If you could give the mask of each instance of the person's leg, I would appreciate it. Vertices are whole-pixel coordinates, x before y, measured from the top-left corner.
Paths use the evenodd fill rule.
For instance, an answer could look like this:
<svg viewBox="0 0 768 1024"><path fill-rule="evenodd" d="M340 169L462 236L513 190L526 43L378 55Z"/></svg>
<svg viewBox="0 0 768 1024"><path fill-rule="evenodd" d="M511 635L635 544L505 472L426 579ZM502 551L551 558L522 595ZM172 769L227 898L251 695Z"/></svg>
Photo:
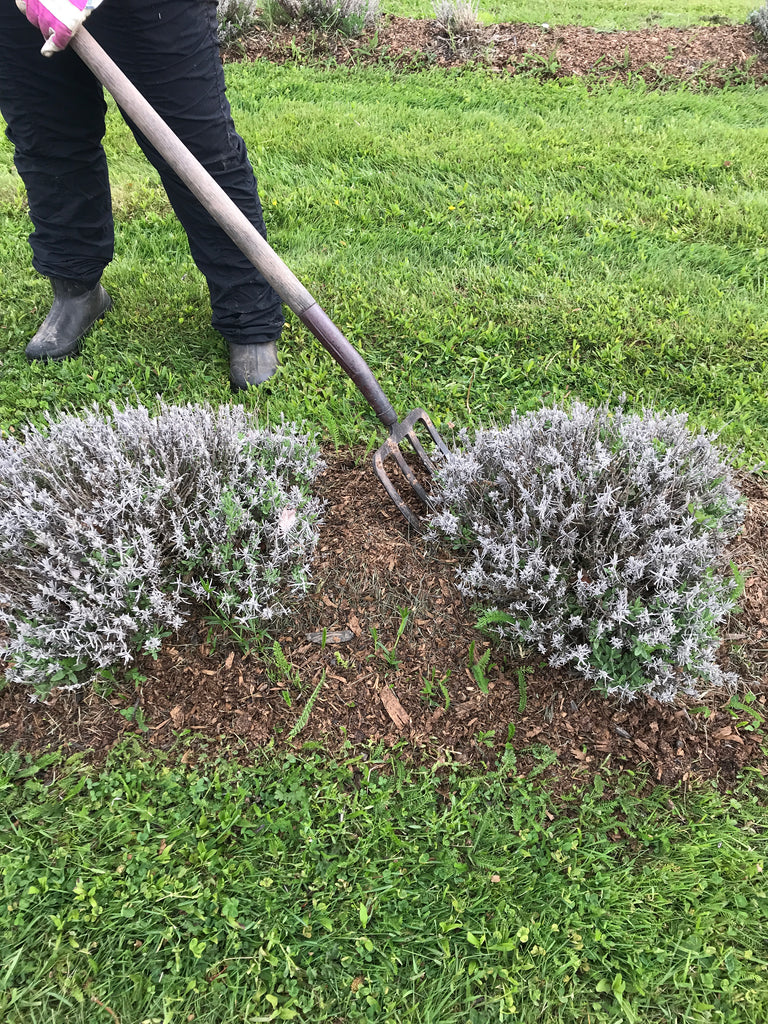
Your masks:
<svg viewBox="0 0 768 1024"><path fill-rule="evenodd" d="M14 146L14 160L26 189L34 231L30 238L34 267L43 275L97 282L113 254L113 228L106 158L101 143L104 133L105 104L100 86L75 55L67 51L46 59L39 53L42 37L38 29L29 24L11 0L0 0L0 110L7 123L6 134Z"/></svg>
<svg viewBox="0 0 768 1024"><path fill-rule="evenodd" d="M109 0L89 20L88 27L134 84L262 234L266 235L256 181L242 138L236 132L227 98L217 39L216 0ZM176 213L187 233L193 258L208 282L211 299L213 326L223 334L235 359L251 366L251 376L260 374L258 363L271 374L277 366L274 345L282 330L284 320L280 298L134 125L132 129L140 145L158 171ZM249 346L270 346L255 350Z"/></svg>
<svg viewBox="0 0 768 1024"><path fill-rule="evenodd" d="M40 56L41 32L28 23L11 0L0 0L0 110L7 124L6 134L14 146L14 161L25 186L34 230L30 237L34 268L52 280L55 306L26 352L32 358L60 358L75 352L80 338L109 306L109 299L98 282L113 253L113 229L106 159L100 142L104 133L104 99L99 85L73 53L60 53L49 59Z"/></svg>

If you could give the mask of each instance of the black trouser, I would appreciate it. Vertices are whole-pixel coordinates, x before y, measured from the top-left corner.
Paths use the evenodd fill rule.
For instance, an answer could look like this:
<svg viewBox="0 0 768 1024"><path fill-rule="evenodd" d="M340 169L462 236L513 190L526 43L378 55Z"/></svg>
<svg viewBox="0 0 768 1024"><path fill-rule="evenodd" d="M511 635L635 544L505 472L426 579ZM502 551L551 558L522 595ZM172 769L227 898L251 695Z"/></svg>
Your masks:
<svg viewBox="0 0 768 1024"><path fill-rule="evenodd" d="M7 134L15 148L15 164L26 187L34 230L30 237L34 267L45 276L67 278L95 284L113 255L114 234L106 158L102 146L106 108L100 84L74 53L68 50L46 59L40 55L42 34L18 11L13 0L0 0L0 110L8 125ZM255 178L244 145L233 124L217 44L216 0L106 0L87 20L87 28L262 234L266 234ZM193 258L209 284L214 324L227 340L243 344L274 340L284 326L280 299L134 125L126 118L142 150L158 171L176 213L187 233Z"/></svg>

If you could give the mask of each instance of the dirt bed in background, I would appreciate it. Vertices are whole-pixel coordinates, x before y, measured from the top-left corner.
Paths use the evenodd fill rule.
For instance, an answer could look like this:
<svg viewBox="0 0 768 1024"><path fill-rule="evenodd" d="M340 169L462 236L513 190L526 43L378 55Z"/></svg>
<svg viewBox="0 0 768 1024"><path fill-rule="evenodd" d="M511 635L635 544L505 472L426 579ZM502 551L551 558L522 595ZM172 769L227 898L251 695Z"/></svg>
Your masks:
<svg viewBox="0 0 768 1024"><path fill-rule="evenodd" d="M368 32L358 39L320 33L310 26L254 30L241 46L226 51L227 60L266 59L275 62L311 60L368 65L382 63L398 65L461 67L472 61L495 72L553 78L580 76L623 81L638 77L655 86L682 81L703 85L735 84L750 77L761 83L768 81L768 48L758 43L755 31L747 25L714 25L684 29L652 27L633 31L608 32L576 26L538 26L523 24L503 24L480 27L472 38L457 41L455 53L435 21L385 16L376 32Z"/></svg>
<svg viewBox="0 0 768 1024"><path fill-rule="evenodd" d="M747 764L767 772L764 741L753 713L730 710L722 693L670 707L644 701L623 707L597 696L585 682L566 672L554 672L531 652L493 650L486 669L487 695L470 672L471 662L481 658L489 643L475 629L477 614L452 585L456 564L451 553L429 551L418 537L409 536L405 523L381 490L367 459L348 455L336 458L318 481L328 507L314 566L315 588L294 621L286 620L275 634L295 679L288 679L260 653L245 653L197 617L179 637L167 641L157 662L147 658L137 664L143 682L122 682L111 694L56 692L43 703L31 704L23 690L11 686L0 693L0 745L37 753L60 746L65 755L86 750L97 762L129 732L150 748L174 749L182 735L246 759L268 743L298 747L311 740L330 750L364 752L377 742L417 761L492 764L509 743L531 764L539 756L557 757L550 771L565 778L596 773L602 767L647 766L655 779L670 784L696 778L717 778L725 785ZM746 526L732 553L748 577L742 612L726 626L723 654L756 691L755 712L765 715L768 666L768 484L749 477L742 482L750 502ZM320 679L324 680L304 729L292 741L288 737ZM406 609L409 616L397 645L395 640Z"/></svg>

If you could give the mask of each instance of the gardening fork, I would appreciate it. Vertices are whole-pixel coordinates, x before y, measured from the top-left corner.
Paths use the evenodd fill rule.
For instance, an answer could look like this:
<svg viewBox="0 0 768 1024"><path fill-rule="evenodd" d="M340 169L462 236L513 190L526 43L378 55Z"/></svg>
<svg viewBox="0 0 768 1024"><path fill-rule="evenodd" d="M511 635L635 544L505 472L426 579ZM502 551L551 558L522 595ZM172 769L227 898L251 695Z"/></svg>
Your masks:
<svg viewBox="0 0 768 1024"><path fill-rule="evenodd" d="M421 533L422 523L397 490L385 467L388 459L394 459L402 475L422 503L429 507L433 502L399 448L407 440L426 473L432 476L436 467L415 433L418 424L424 428L434 444L433 456L439 458L448 455L447 446L423 409L414 409L401 420L365 361L301 283L217 183L111 59L86 29L81 27L69 44L226 233L342 368L361 392L389 432L388 438L373 456L374 470L390 498L415 530Z"/></svg>

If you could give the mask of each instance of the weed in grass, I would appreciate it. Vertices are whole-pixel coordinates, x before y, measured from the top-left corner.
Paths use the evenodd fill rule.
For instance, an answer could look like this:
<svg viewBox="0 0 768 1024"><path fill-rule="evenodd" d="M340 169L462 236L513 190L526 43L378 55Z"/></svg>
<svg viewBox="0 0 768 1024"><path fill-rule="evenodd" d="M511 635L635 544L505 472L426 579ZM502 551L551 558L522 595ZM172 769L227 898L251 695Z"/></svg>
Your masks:
<svg viewBox="0 0 768 1024"><path fill-rule="evenodd" d="M133 724L142 732L148 732L149 728L146 722L143 710L138 704L119 710L119 714L129 722Z"/></svg>
<svg viewBox="0 0 768 1024"><path fill-rule="evenodd" d="M126 667L113 667L101 669L94 681L94 689L103 697L107 699L112 696L124 687L136 691L147 681L147 677L135 665Z"/></svg>
<svg viewBox="0 0 768 1024"><path fill-rule="evenodd" d="M267 632L259 622L255 621L246 625L239 625L233 622L230 614L223 614L208 606L203 618L208 627L205 643L212 653L216 651L220 642L227 644L232 644L245 656L261 649L268 636Z"/></svg>
<svg viewBox="0 0 768 1024"><path fill-rule="evenodd" d="M83 683L83 679L89 668L87 662L79 660L76 657L60 657L58 662L59 666L50 677L51 686L56 686L62 689L79 688Z"/></svg>
<svg viewBox="0 0 768 1024"><path fill-rule="evenodd" d="M345 657L340 651L334 651L334 659L339 666L346 671L352 670L356 667L355 664L354 659Z"/></svg>
<svg viewBox="0 0 768 1024"><path fill-rule="evenodd" d="M430 678L426 680L422 679L423 686L420 694L423 700L431 707L434 703L433 699L434 693L434 681L432 677L434 671L433 669Z"/></svg>
<svg viewBox="0 0 768 1024"><path fill-rule="evenodd" d="M330 410L322 409L320 415L322 425L334 448L334 450L338 452L342 446L342 430L341 425L335 415Z"/></svg>
<svg viewBox="0 0 768 1024"><path fill-rule="evenodd" d="M300 673L287 659L279 641L274 639L266 657L268 665L268 674L274 683L288 682L292 687L301 692L302 688ZM287 700L288 706L290 706L290 699Z"/></svg>
<svg viewBox="0 0 768 1024"><path fill-rule="evenodd" d="M525 53L517 63L515 69L517 74L526 77L545 80L556 76L560 68L560 64L555 51L547 55L534 53Z"/></svg>

